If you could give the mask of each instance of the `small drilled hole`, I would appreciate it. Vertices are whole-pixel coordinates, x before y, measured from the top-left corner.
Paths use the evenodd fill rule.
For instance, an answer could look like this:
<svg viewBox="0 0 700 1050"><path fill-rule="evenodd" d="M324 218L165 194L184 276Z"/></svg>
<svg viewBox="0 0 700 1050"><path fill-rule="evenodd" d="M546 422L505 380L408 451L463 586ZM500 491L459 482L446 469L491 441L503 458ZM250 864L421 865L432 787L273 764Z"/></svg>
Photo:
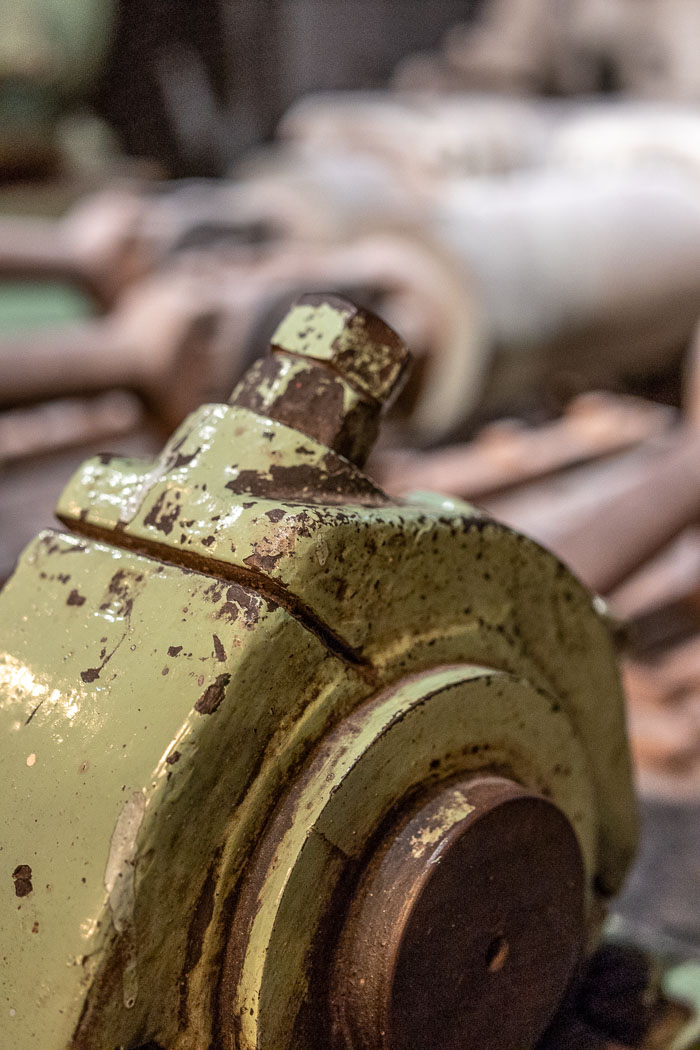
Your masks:
<svg viewBox="0 0 700 1050"><path fill-rule="evenodd" d="M488 946L485 957L487 968L490 973L496 973L500 971L506 962L509 952L509 946L507 940L502 936L496 936Z"/></svg>

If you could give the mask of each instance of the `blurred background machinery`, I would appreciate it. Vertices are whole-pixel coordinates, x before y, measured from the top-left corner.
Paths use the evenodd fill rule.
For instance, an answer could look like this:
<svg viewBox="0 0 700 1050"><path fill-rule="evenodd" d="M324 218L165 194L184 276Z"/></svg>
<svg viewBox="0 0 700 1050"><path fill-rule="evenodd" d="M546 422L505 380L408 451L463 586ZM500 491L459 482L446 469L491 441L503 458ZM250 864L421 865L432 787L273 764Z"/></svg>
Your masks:
<svg viewBox="0 0 700 1050"><path fill-rule="evenodd" d="M220 401L263 350L290 302L309 287L344 294L379 312L415 350L416 367L392 410L367 470L394 496L425 488L468 499L552 548L610 605L624 652L629 722L644 824L642 853L610 925L611 935L652 951L688 995L700 997L700 832L700 478L698 474L700 262L700 8L690 0L468 0L352 2L167 2L30 0L3 7L0 156L0 580L8 577L22 548L51 518L66 479L83 459L108 447L128 455L154 455L184 416L206 400Z"/></svg>

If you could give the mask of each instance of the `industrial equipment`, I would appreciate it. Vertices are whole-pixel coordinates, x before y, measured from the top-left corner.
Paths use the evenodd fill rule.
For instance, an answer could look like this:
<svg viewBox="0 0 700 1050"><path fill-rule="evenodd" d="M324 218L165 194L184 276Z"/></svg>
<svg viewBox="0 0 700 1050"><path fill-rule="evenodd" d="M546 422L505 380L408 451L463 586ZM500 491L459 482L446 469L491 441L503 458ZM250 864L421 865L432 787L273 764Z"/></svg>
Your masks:
<svg viewBox="0 0 700 1050"><path fill-rule="evenodd" d="M604 606L549 552L464 502L427 495L392 500L362 472L384 405L407 370L408 354L398 337L378 318L337 297L309 294L293 305L273 336L270 354L249 368L227 404L205 404L186 419L155 461L97 456L68 483L57 509L64 529L44 531L27 548L0 596L1 863L0 1012L2 1031L13 1050L314 1050L522 1050L536 1045L597 946L607 903L618 891L636 847L636 818L614 641Z"/></svg>

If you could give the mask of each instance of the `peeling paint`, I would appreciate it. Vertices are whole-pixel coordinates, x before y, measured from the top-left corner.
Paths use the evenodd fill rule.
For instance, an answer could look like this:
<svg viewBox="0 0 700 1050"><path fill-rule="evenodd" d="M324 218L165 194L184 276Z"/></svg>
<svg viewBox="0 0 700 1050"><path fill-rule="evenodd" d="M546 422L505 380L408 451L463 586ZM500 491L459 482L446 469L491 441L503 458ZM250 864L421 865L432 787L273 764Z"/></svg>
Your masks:
<svg viewBox="0 0 700 1050"><path fill-rule="evenodd" d="M146 810L146 798L142 791L134 791L123 807L112 834L104 877L104 882L109 898L109 906L115 928L119 933L123 933L132 925L135 901L134 890L136 846L137 838Z"/></svg>
<svg viewBox="0 0 700 1050"><path fill-rule="evenodd" d="M353 338L369 339L359 324L346 345L334 335L325 361L316 360L307 324L295 337L310 344L280 350L251 404L205 405L188 419L155 462L91 460L77 473L62 495L58 515L81 539L51 530L33 543L1 593L0 715L6 746L0 770L4 791L25 800L25 818L9 829L12 863L31 859L42 874L30 906L0 916L9 963L0 962L0 996L18 1008L18 1049L139 1045L150 1039L169 1047L224 1045L215 998L233 912L245 898L239 874L254 881L253 845L277 823L272 808L290 777L307 777L312 751L342 723L346 736L298 807L283 803L280 839L269 851L272 870L236 943L247 956L245 981L227 989L241 1048L292 1045L279 1034L303 1005L316 918L329 901L336 867L360 859L368 840L405 794L455 771L497 763L535 780L572 816L590 868L608 887L619 883L634 844L634 826L622 704L612 644L584 589L547 552L459 502L393 504L338 447L356 452L371 440L378 399L395 363L381 352L376 363L342 359ZM319 422L336 445L308 434L298 400L292 420L261 414L298 381L310 400L330 390L333 411ZM480 681L477 699L440 700L449 675L464 675L465 664L475 665ZM397 741L355 777L347 776L352 750L385 738ZM436 675L438 685L417 702L412 689L422 675ZM404 696L405 715L392 721L386 712ZM70 553L71 581L54 567ZM66 609L69 585L85 602ZM429 852L432 828L413 845ZM18 936L37 920L41 937ZM571 777L549 774L555 765L572 769ZM39 1008L35 974L45 975ZM215 857L216 876L201 894ZM511 692L497 684L508 675Z"/></svg>
<svg viewBox="0 0 700 1050"><path fill-rule="evenodd" d="M12 878L14 882L14 887L15 895L21 898L27 896L33 892L32 877L32 870L30 866L26 864L21 864L16 867L12 874Z"/></svg>
<svg viewBox="0 0 700 1050"><path fill-rule="evenodd" d="M226 696L226 687L229 683L231 679L230 673L217 676L216 680L207 687L194 706L196 711L202 714L210 715L216 712Z"/></svg>
<svg viewBox="0 0 700 1050"><path fill-rule="evenodd" d="M411 838L410 846L413 857L417 859L421 857L444 836L445 829L453 825L473 812L475 807L470 804L462 792L454 791L452 795L452 802L439 809L430 825L424 828L416 835Z"/></svg>
<svg viewBox="0 0 700 1050"><path fill-rule="evenodd" d="M135 884L137 848L137 837L146 812L146 798L142 791L134 791L122 810L112 834L104 878L104 882L108 895L108 904L115 930L122 936L125 948L122 975L122 992L124 1007L132 1010L136 1003L138 992L138 981L136 951L133 936L133 927L135 904Z"/></svg>

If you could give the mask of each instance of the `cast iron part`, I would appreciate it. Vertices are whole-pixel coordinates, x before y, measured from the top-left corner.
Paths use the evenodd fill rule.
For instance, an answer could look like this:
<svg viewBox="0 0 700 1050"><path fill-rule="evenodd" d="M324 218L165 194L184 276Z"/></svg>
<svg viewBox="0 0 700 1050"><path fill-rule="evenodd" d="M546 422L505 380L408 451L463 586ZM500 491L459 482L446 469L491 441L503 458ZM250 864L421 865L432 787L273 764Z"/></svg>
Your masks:
<svg viewBox="0 0 700 1050"><path fill-rule="evenodd" d="M532 1047L552 1017L582 954L595 943L606 901L620 886L635 847L634 804L614 643L602 605L547 551L462 502L426 495L394 502L360 471L380 411L406 369L407 350L380 320L335 297L304 296L272 337L272 356L241 381L229 404L204 405L184 422L155 461L100 456L86 463L66 487L57 510L66 531L45 531L29 546L0 596L1 833L0 1010L14 1050L126 1050L154 1046L175 1050L415 1050L510 1050Z"/></svg>

